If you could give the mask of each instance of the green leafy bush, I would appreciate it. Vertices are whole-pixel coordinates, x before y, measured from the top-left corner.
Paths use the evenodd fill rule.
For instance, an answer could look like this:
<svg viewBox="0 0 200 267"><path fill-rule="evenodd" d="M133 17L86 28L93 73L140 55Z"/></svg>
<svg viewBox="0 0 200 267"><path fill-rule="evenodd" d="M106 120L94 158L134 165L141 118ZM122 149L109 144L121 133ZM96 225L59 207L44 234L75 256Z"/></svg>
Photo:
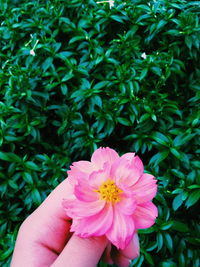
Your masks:
<svg viewBox="0 0 200 267"><path fill-rule="evenodd" d="M92 152L99 146L109 146L121 153L135 150L145 163L146 170L158 178L159 190L154 202L159 207L159 216L154 226L149 229L140 231L141 256L134 260L131 266L185 267L190 266L199 267L199 254L200 234L198 201L200 197L200 171L198 158L199 148L199 124L200 74L199 57L200 34L199 17L200 10L198 1L172 0L149 0L115 1L115 5L110 9L108 3L97 4L92 0L51 1L1 0L0 5L0 144L0 194L1 198L0 225L0 266L8 266L19 226L22 222L66 176L66 171L74 160L89 159Z"/></svg>

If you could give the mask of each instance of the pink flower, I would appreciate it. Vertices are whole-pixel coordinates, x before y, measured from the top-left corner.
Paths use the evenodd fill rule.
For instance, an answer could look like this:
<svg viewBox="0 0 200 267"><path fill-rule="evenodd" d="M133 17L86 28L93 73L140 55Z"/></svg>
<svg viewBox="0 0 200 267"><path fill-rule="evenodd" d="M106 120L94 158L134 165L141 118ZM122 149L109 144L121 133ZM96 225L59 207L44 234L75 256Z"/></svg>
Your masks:
<svg viewBox="0 0 200 267"><path fill-rule="evenodd" d="M132 153L127 153L120 157L114 150L107 147L98 149L92 154L91 162L87 161L82 161L74 162L71 168L68 172L68 177L71 188L71 193L67 198L63 200L63 206L67 215L73 219L71 231L81 237L85 237L106 235L109 241L119 249L124 249L134 237L138 229L142 229L147 228L153 225L158 214L157 208L151 201L156 194L157 190L156 181L153 176L144 172L143 164L139 157Z"/></svg>

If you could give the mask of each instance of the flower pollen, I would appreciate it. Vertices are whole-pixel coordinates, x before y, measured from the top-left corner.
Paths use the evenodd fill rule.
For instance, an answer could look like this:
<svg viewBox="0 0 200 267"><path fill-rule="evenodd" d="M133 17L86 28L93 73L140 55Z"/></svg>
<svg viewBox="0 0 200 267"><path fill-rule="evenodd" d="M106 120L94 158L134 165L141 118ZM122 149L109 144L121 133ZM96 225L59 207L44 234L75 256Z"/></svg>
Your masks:
<svg viewBox="0 0 200 267"><path fill-rule="evenodd" d="M100 198L101 200L105 200L107 202L112 202L113 204L119 202L121 200L121 196L120 196L123 191L119 188L116 186L115 182L110 179L109 178L106 182L102 183L98 190L94 190L94 191L99 193L100 194Z"/></svg>

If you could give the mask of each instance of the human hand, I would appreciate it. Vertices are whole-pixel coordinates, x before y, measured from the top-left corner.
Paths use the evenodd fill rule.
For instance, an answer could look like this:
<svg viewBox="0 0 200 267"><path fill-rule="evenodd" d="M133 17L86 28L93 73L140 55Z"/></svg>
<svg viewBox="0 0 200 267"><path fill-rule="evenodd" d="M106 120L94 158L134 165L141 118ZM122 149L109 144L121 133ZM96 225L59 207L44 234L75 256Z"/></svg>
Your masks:
<svg viewBox="0 0 200 267"><path fill-rule="evenodd" d="M105 236L85 238L81 238L70 232L71 219L67 217L61 203L68 193L69 189L69 183L67 179L57 186L46 199L23 223L20 228L17 239L11 263L11 267L49 267L95 267L99 261L101 257L108 263L114 263L121 267L128 267L130 263L130 260L138 256L139 246L137 234L135 234L133 239L127 247L123 250L118 250L113 246L112 246Z"/></svg>

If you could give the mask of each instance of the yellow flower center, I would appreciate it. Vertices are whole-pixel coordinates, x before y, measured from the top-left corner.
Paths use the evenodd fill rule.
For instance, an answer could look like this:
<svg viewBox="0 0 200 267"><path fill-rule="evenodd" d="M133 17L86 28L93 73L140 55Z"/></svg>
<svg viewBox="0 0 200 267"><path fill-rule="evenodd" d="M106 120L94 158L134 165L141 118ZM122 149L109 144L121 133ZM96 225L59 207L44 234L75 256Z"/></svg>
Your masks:
<svg viewBox="0 0 200 267"><path fill-rule="evenodd" d="M116 203L120 201L121 199L121 194L123 191L119 188L116 186L115 182L109 179L103 183L99 188L98 190L94 190L94 191L99 193L100 195L100 199L109 202Z"/></svg>

